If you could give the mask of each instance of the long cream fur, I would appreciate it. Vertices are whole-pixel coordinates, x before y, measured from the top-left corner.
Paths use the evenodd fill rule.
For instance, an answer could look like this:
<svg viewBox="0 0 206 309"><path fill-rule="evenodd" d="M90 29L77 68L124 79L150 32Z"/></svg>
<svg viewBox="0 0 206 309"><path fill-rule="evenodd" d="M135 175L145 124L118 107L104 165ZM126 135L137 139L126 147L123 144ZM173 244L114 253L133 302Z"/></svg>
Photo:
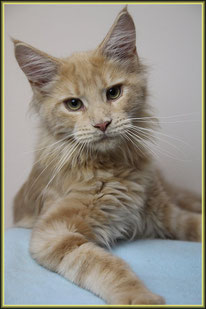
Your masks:
<svg viewBox="0 0 206 309"><path fill-rule="evenodd" d="M157 124L147 100L146 71L137 54L135 43L136 36L134 23L126 8L120 12L108 34L96 50L74 54L67 59L56 59L22 42L14 40L16 58L20 66L28 78L33 90L32 106L40 118L41 125L34 163L31 173L15 198L14 205L14 221L16 225L33 229L30 245L30 253L38 263L98 295L111 304L164 304L164 299L148 290L124 261L114 256L104 248L115 244L118 239L130 239L146 237L155 238L155 237L196 241L201 241L201 200L191 193L183 192L167 183L155 167L147 142L153 139L152 132ZM117 99L109 101L105 92L114 85L121 85L121 93ZM81 110L71 111L65 104L69 98L79 98L83 104ZM98 124L110 123L105 132L99 129Z"/></svg>

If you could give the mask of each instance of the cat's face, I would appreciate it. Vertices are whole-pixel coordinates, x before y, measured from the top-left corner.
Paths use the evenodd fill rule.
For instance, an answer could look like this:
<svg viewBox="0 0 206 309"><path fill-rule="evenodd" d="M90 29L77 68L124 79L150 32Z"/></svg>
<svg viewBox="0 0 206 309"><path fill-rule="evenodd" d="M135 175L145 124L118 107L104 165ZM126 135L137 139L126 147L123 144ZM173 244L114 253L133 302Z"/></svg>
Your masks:
<svg viewBox="0 0 206 309"><path fill-rule="evenodd" d="M134 24L131 17L125 9L118 16L114 24L105 39L96 50L89 52L77 53L66 59L59 59L53 58L19 41L15 41L16 51L16 57L22 69L27 76L32 86L34 93L33 103L35 106L45 127L54 135L59 138L71 139L83 145L91 145L91 147L104 151L115 147L117 143L121 143L125 133L132 123L131 118L138 117L144 114L146 86L143 70L137 55L135 45L135 31Z"/></svg>
<svg viewBox="0 0 206 309"><path fill-rule="evenodd" d="M82 54L76 54L63 62L59 79L48 97L44 101L41 107L41 115L46 122L53 134L66 136L72 135L74 139L81 143L89 143L96 148L106 149L113 146L118 142L121 142L121 136L130 123L129 119L137 114L142 105L144 82L142 75L135 72L127 72L124 68L100 55L91 52Z"/></svg>

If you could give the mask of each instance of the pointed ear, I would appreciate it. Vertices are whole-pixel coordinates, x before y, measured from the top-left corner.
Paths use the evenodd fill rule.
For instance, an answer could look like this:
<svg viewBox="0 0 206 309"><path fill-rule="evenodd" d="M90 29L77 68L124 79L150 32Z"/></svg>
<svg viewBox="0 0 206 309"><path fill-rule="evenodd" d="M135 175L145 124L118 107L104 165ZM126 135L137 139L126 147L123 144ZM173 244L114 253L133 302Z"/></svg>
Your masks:
<svg viewBox="0 0 206 309"><path fill-rule="evenodd" d="M50 56L38 50L27 44L17 40L13 40L15 51L15 55L18 63L20 67L23 71L32 85L42 89L55 79L56 75L57 75L59 63L57 59Z"/></svg>
<svg viewBox="0 0 206 309"><path fill-rule="evenodd" d="M102 53L108 57L115 58L118 60L123 61L128 60L132 58L137 57L136 48L136 35L135 26L131 15L127 12L127 5L119 14L116 19L110 30L105 38L98 48Z"/></svg>

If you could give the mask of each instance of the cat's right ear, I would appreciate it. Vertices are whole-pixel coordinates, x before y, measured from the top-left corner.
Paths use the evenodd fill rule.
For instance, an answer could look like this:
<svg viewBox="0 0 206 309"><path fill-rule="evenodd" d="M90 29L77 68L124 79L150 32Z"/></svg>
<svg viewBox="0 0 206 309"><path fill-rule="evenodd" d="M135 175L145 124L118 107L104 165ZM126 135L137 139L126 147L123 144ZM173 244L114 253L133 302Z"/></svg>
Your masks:
<svg viewBox="0 0 206 309"><path fill-rule="evenodd" d="M60 63L56 58L52 57L45 53L40 51L25 43L14 39L12 39L14 44L15 52L15 56L20 67L27 77L32 86L36 87L39 91L46 89L51 82L54 81L57 76L57 74Z"/></svg>

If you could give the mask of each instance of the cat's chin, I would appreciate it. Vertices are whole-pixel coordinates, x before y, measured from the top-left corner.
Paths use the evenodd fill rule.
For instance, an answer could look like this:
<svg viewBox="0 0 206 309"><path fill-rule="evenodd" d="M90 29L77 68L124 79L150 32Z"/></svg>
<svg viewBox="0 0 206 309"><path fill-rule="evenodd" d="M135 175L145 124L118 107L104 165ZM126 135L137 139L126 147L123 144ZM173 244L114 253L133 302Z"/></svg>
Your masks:
<svg viewBox="0 0 206 309"><path fill-rule="evenodd" d="M116 148L116 147L119 143L119 139L118 136L113 136L103 135L102 137L97 140L93 142L93 148L96 150L103 152L107 152Z"/></svg>

